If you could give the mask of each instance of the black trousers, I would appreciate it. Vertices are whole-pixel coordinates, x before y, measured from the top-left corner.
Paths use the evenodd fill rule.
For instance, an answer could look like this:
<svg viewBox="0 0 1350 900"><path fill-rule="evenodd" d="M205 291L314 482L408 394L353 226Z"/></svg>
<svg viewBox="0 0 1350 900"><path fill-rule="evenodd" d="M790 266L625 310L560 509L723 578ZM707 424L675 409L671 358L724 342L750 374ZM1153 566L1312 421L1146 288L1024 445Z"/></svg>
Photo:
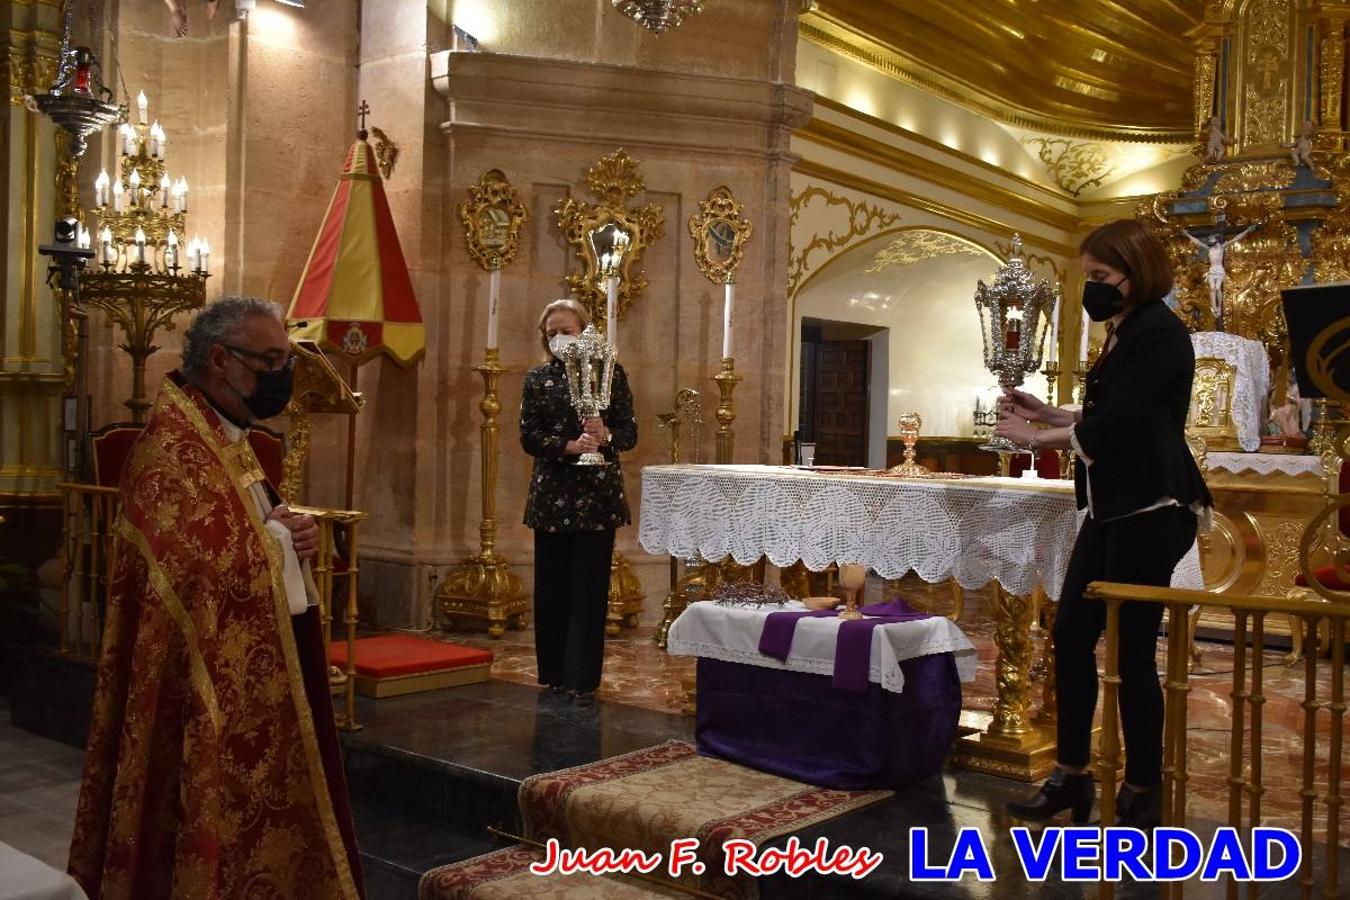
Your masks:
<svg viewBox="0 0 1350 900"><path fill-rule="evenodd" d="M582 691L595 691L599 686L603 661L611 562L616 530L601 531L562 533L535 532L534 612L536 653L539 683Z"/></svg>
<svg viewBox="0 0 1350 900"><path fill-rule="evenodd" d="M1096 646L1106 624L1104 603L1083 598L1083 591L1091 581L1108 581L1153 586L1168 586L1174 567L1189 550L1196 538L1197 520L1193 512L1181 507L1167 507L1104 523L1087 517L1074 545L1053 628L1058 710L1058 761L1065 766L1080 767L1089 764L1091 730L1098 697ZM1119 668L1120 674L1119 707L1126 754L1125 781L1147 788L1161 784L1164 703L1156 668L1157 636L1164 610L1159 604L1125 602L1120 612Z"/></svg>

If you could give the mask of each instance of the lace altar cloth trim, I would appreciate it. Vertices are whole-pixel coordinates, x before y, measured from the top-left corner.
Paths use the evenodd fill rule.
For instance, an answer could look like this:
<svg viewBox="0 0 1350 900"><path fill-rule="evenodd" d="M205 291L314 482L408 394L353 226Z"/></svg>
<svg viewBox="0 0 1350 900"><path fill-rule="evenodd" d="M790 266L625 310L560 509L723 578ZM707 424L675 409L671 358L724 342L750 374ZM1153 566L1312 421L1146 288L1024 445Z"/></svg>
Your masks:
<svg viewBox="0 0 1350 900"><path fill-rule="evenodd" d="M1262 427L1266 419L1265 409L1270 389L1269 361L1264 346L1260 342L1221 332L1204 332L1191 335L1196 357L1221 358L1235 366L1236 374L1231 410L1240 445L1247 453L1259 450Z"/></svg>
<svg viewBox="0 0 1350 900"><path fill-rule="evenodd" d="M989 477L956 480L881 478L840 474L820 475L785 466L652 466L644 469L638 541L648 553L718 561L730 555L739 565L751 565L766 555L775 566L788 567L800 560L817 572L836 562L863 564L887 579L897 579L912 571L931 584L953 578L966 589L979 589L995 579L1014 594L1026 595L1039 586L1057 601L1080 520L1071 482ZM1202 589L1198 551L1195 546L1174 572L1173 586Z"/></svg>
<svg viewBox="0 0 1350 900"><path fill-rule="evenodd" d="M838 618L804 618L797 622L790 653L785 663L759 652L758 646L766 617L775 610L753 610L705 602L692 603L672 624L668 637L668 652L673 655L689 655L782 670L830 676L834 670L835 649L840 622ZM938 615L927 619L881 625L873 629L870 649L869 680L894 693L902 693L904 681L900 663L908 659L941 653L953 653L961 682L975 680L976 649L956 624ZM802 603L795 601L785 606L782 611L804 610Z"/></svg>
<svg viewBox="0 0 1350 900"><path fill-rule="evenodd" d="M1205 455L1210 470L1220 470L1235 474L1252 472L1263 475L1282 474L1292 476L1312 475L1321 478L1323 473L1320 457L1313 455L1212 452Z"/></svg>

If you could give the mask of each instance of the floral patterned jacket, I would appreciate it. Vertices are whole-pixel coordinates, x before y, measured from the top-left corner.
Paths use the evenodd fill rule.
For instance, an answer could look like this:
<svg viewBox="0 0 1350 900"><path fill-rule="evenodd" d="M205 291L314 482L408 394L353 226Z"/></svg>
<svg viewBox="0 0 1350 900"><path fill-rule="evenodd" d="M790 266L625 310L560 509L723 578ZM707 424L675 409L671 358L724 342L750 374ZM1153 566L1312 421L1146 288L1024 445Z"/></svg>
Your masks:
<svg viewBox="0 0 1350 900"><path fill-rule="evenodd" d="M606 466L578 466L576 455L564 455L565 445L582 434L581 421L570 401L564 365L557 359L532 369L525 375L520 428L522 448L535 458L524 518L525 525L543 532L606 531L632 522L617 452L632 450L638 440L632 393L622 366L616 364L612 382L610 406L601 416L612 438L601 450L610 464Z"/></svg>

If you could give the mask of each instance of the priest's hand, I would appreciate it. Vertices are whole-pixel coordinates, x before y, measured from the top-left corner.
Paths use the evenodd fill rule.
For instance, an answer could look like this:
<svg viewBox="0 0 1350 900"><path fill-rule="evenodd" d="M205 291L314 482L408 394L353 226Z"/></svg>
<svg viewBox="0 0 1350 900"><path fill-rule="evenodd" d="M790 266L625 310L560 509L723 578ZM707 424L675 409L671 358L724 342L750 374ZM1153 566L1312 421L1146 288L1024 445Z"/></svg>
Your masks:
<svg viewBox="0 0 1350 900"><path fill-rule="evenodd" d="M1000 413L1007 412L1024 420L1033 421L1041 421L1045 413L1049 408L1046 403L1034 395L1014 388L1004 388L1004 395L999 399Z"/></svg>
<svg viewBox="0 0 1350 900"><path fill-rule="evenodd" d="M294 514L285 504L276 506L268 518L281 522L291 531L292 543L298 558L302 561L313 558L318 550L319 532L317 522L312 516Z"/></svg>
<svg viewBox="0 0 1350 900"><path fill-rule="evenodd" d="M1031 447L1037 430L1025 417L1006 409L1001 411L994 432L998 436L1006 438L1021 447Z"/></svg>

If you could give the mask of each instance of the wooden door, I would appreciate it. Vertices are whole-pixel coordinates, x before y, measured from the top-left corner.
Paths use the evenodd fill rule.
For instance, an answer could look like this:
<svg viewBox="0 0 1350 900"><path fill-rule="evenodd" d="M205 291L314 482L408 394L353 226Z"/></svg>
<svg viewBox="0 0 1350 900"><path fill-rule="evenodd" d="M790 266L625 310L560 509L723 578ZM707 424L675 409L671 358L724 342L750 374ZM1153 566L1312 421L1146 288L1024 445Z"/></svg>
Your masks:
<svg viewBox="0 0 1350 900"><path fill-rule="evenodd" d="M864 340L851 341L824 341L816 346L815 373L812 402L814 411L815 463L822 465L866 466L868 454L868 421L870 366L870 343Z"/></svg>

